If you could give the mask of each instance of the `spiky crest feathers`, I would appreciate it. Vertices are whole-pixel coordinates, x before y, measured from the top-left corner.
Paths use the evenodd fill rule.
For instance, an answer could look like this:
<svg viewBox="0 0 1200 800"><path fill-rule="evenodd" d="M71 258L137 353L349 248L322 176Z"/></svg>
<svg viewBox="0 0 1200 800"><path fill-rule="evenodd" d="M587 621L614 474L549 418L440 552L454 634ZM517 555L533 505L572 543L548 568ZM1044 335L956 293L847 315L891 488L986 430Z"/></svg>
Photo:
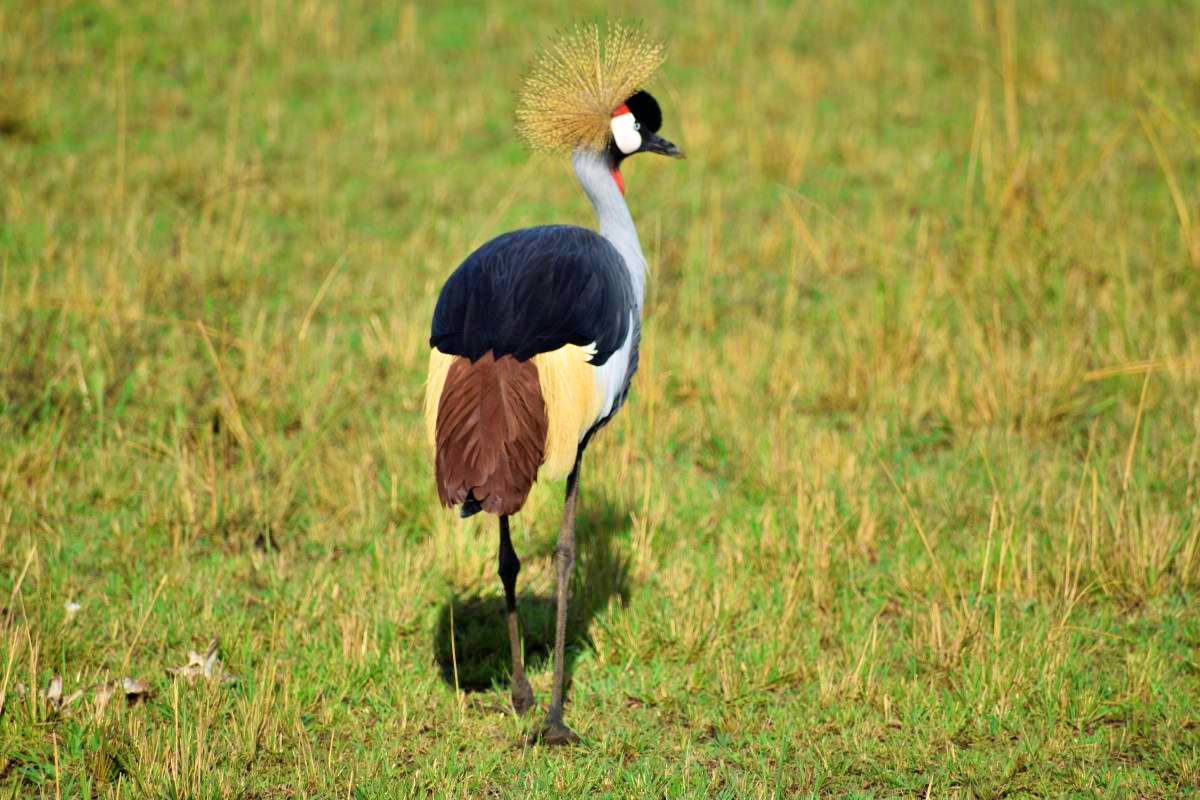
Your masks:
<svg viewBox="0 0 1200 800"><path fill-rule="evenodd" d="M562 152L580 147L602 152L610 142L612 112L647 82L666 58L666 45L637 28L615 23L607 26L602 44L600 27L595 24L581 25L563 35L542 53L526 78L518 99L516 117L517 131L534 150L541 152Z"/></svg>

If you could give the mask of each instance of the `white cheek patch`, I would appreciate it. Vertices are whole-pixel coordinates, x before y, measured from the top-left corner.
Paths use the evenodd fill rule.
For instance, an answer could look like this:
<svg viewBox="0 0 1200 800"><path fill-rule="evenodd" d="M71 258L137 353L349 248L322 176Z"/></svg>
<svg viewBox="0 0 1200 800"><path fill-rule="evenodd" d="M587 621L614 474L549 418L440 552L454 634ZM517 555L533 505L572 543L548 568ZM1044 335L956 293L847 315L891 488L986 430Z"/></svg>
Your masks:
<svg viewBox="0 0 1200 800"><path fill-rule="evenodd" d="M636 121L632 113L624 113L612 118L611 127L616 145L623 154L629 155L637 151L641 146L642 138L636 127Z"/></svg>

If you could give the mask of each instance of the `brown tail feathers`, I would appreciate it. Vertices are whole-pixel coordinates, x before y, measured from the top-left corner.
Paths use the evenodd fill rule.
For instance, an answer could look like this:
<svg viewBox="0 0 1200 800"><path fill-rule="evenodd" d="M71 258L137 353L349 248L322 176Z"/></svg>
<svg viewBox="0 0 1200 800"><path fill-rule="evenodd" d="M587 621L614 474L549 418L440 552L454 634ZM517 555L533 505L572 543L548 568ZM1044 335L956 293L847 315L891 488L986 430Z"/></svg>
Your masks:
<svg viewBox="0 0 1200 800"><path fill-rule="evenodd" d="M536 366L532 360L521 362L508 355L495 359L490 351L472 364L467 358L456 358L449 368L438 406L436 425L436 479L440 501L447 506L462 504L464 516L479 510L502 515L514 514L523 506L544 458L548 422Z"/></svg>

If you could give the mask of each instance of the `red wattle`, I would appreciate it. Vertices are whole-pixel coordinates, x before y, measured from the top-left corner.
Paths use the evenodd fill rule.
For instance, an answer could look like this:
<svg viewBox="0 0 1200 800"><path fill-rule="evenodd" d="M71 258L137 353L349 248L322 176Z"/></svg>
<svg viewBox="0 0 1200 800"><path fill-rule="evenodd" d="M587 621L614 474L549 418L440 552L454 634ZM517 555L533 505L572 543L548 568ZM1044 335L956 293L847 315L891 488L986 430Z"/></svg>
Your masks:
<svg viewBox="0 0 1200 800"><path fill-rule="evenodd" d="M623 196L625 193L625 187L622 174L618 169L612 169L611 174L619 189Z"/></svg>

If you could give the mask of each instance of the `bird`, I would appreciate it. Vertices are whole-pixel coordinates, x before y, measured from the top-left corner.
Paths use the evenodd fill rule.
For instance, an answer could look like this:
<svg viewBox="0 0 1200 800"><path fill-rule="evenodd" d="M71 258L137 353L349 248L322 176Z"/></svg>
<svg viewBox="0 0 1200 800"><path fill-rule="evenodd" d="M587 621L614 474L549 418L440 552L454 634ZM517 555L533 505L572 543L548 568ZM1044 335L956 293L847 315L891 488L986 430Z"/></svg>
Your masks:
<svg viewBox="0 0 1200 800"><path fill-rule="evenodd" d="M498 573L502 583L512 662L510 687L513 709L523 716L536 702L524 669L515 586L521 563L512 543L509 518L521 510L535 480L566 480L562 518L554 559L557 585L552 697L543 723L529 738L534 743L565 744L580 741L564 720L564 654L569 591L576 550L576 517L582 459L591 440L625 404L637 366L648 268L628 204L622 165L641 152L683 159L681 148L657 134L663 122L661 106L644 87L664 61L666 44L634 26L585 24L563 34L537 58L519 93L515 116L517 131L534 152L569 155L577 180L594 209L597 229L553 223L504 233L479 246L452 272L439 293L432 319L424 411L439 501L466 517L483 512L499 517Z"/></svg>

